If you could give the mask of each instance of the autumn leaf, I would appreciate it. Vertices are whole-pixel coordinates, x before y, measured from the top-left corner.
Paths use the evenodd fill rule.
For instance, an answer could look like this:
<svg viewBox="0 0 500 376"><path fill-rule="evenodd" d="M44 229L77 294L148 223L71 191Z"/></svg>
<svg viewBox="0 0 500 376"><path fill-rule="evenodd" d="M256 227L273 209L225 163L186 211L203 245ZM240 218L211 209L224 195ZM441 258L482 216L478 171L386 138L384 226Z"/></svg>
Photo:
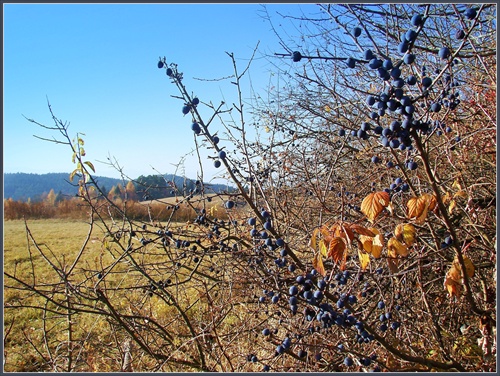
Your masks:
<svg viewBox="0 0 500 376"><path fill-rule="evenodd" d="M338 263L344 256L346 248L345 240L339 237L336 237L332 239L332 240L329 244L328 257L332 258L334 262Z"/></svg>
<svg viewBox="0 0 500 376"><path fill-rule="evenodd" d="M460 296L462 289L462 288L461 284L452 279L453 278L446 277L444 282L444 286L447 290L449 294L450 297L454 297L452 296L458 297Z"/></svg>
<svg viewBox="0 0 500 376"><path fill-rule="evenodd" d="M412 224L408 223L406 224L401 224L397 225L395 231L394 231L397 241L398 239L401 243L402 242L408 246L412 246L414 244L415 240L416 229L415 228Z"/></svg>
<svg viewBox="0 0 500 376"><path fill-rule="evenodd" d="M393 238L389 239L387 246L390 257L396 257L393 255L399 255L405 257L407 256L409 251L408 250L407 246L403 244L397 239L393 237Z"/></svg>
<svg viewBox="0 0 500 376"><path fill-rule="evenodd" d="M320 254L324 257L328 257L328 248L325 243L324 239L321 239L319 243L319 248Z"/></svg>
<svg viewBox="0 0 500 376"><path fill-rule="evenodd" d="M370 262L369 255L368 253L361 251L363 250L358 250L358 254L360 262L361 269L364 271L366 269Z"/></svg>
<svg viewBox="0 0 500 376"><path fill-rule="evenodd" d="M407 203L408 213L408 218L415 218L416 224L423 224L427 216L428 210L433 210L436 208L437 202L434 196L426 193L421 196L417 197L410 198Z"/></svg>
<svg viewBox="0 0 500 376"><path fill-rule="evenodd" d="M437 201L435 196L430 194L424 194L423 197L425 197L426 201L430 202L429 203L429 210L433 211L437 206Z"/></svg>
<svg viewBox="0 0 500 376"><path fill-rule="evenodd" d="M351 224L350 227L352 230L361 235L372 237L376 235L372 228L368 229L360 225L356 224Z"/></svg>
<svg viewBox="0 0 500 376"><path fill-rule="evenodd" d="M456 205L456 201L455 200L451 200L450 204L448 208L449 215L450 214L452 214L454 209L455 209Z"/></svg>
<svg viewBox="0 0 500 376"><path fill-rule="evenodd" d="M330 242L332 237L331 232L326 225L325 225L320 228L320 232L323 237L324 238L326 243L328 243Z"/></svg>
<svg viewBox="0 0 500 376"><path fill-rule="evenodd" d="M456 192L453 197L456 198L456 197L463 198L467 198L468 196L467 192L463 190L459 190L461 191Z"/></svg>
<svg viewBox="0 0 500 376"><path fill-rule="evenodd" d="M398 265L398 261L399 260L395 259L388 258L387 260L389 271L393 274L397 273L399 270Z"/></svg>
<svg viewBox="0 0 500 376"><path fill-rule="evenodd" d="M446 275L447 278L449 278L458 283L461 283L462 278L462 274L458 265L453 264L451 268L448 271Z"/></svg>
<svg viewBox="0 0 500 376"><path fill-rule="evenodd" d="M326 274L326 272L324 266L322 257L320 253L316 253L314 258L313 259L312 263L315 270L324 277Z"/></svg>
<svg viewBox="0 0 500 376"><path fill-rule="evenodd" d="M466 271L466 275L470 278L474 276L475 271L475 267L469 257L465 256L463 256L464 263ZM460 279L462 276L460 264L456 255L452 265L452 269L455 267L460 275Z"/></svg>
<svg viewBox="0 0 500 376"><path fill-rule="evenodd" d="M320 230L317 227L313 232L311 236L310 243L309 241L309 246L314 250L316 250L317 241L317 237Z"/></svg>
<svg viewBox="0 0 500 376"><path fill-rule="evenodd" d="M366 196L361 205L361 210L367 217L369 221L373 223L376 217L381 213L384 208L388 206L390 201L390 195L386 192L374 192Z"/></svg>
<svg viewBox="0 0 500 376"><path fill-rule="evenodd" d="M90 161L85 161L84 164L86 164L95 174L95 169L93 165Z"/></svg>
<svg viewBox="0 0 500 376"><path fill-rule="evenodd" d="M350 225L343 223L345 224L340 224L336 225L334 229L332 228L333 233L334 237L338 237L343 238L346 242L347 244L351 244L354 239L354 234L350 227Z"/></svg>
<svg viewBox="0 0 500 376"><path fill-rule="evenodd" d="M369 253L375 258L379 258L381 254L381 252L383 248L383 240L382 235L378 234L374 236L360 235L359 238L360 241L364 250Z"/></svg>

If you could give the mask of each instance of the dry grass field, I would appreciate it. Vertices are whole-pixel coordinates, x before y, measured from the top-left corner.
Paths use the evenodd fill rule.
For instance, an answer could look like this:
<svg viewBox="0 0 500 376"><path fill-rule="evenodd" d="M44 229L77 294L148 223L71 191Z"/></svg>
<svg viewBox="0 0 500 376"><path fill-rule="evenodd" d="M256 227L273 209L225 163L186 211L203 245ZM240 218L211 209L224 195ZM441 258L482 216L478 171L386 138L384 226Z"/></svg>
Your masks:
<svg viewBox="0 0 500 376"><path fill-rule="evenodd" d="M139 228L133 242L140 268L125 262L117 262L120 258L120 248L107 241L106 232L97 221L89 235L89 224L84 220L50 219L31 220L9 220L4 222L4 263L5 361L4 370L10 372L55 371L39 361L41 356L49 363L46 348L51 348L53 358L64 357L67 340L67 324L64 310L50 304L47 300L27 291L19 281L44 286L43 290L49 295L61 282L51 263L63 270L68 270L78 258L78 263L71 275L71 282L74 286L91 291L98 283L102 283L117 309L154 318L159 324L168 327L179 318L176 309L152 293L148 284L139 270L149 270L150 276L156 280L172 280L177 287L172 294L191 322L202 323L207 309L204 291L198 287L215 278L224 280L226 272L231 269L224 266L233 258L219 255L210 255L199 252L187 253L172 247L172 253L156 245L141 247L141 238L155 238L156 227L166 223L154 223L146 225L148 230L141 233ZM82 364L76 371L108 372L121 371L123 341L104 316L81 313L72 317L75 360ZM169 223L178 238L191 237L201 229L186 221ZM246 308L242 307L227 313L219 329L230 331L234 323L244 321ZM207 208L214 216L228 217L224 207L225 198L214 197ZM178 336L173 343L179 346L191 337L185 328L179 327L175 330ZM145 206L179 205L179 200L172 198L159 201L140 203ZM179 371L187 369L173 369L166 366L166 371ZM106 276L100 282L97 271ZM192 203L199 210L195 197ZM218 297L224 300L224 291ZM244 217L243 210L237 214Z"/></svg>

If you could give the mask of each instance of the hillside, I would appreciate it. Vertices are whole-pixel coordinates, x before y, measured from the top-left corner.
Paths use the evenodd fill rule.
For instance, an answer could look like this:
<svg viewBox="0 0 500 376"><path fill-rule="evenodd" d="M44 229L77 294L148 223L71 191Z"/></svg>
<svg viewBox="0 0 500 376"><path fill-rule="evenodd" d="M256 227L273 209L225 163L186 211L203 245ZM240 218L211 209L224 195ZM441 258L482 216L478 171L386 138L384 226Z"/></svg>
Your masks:
<svg viewBox="0 0 500 376"><path fill-rule="evenodd" d="M27 201L29 197L32 201L36 201L40 199L52 189L57 193L72 196L77 193L77 188L69 182L69 173L50 173L44 174L22 173L4 173L4 198L11 198L17 201ZM106 192L118 184L125 185L121 179L97 176L96 179L100 187ZM195 181L191 179L185 179L181 177L168 174L164 176L167 181L173 181L182 191L182 187L190 187L195 185ZM154 181L166 181L160 177L146 176L140 176L136 181L143 181L148 187L155 186ZM148 189L149 196L156 196L155 192L163 197L171 196L171 189ZM228 189L227 185L213 184L209 185L211 192L222 192ZM138 193L144 191L144 187L135 184Z"/></svg>

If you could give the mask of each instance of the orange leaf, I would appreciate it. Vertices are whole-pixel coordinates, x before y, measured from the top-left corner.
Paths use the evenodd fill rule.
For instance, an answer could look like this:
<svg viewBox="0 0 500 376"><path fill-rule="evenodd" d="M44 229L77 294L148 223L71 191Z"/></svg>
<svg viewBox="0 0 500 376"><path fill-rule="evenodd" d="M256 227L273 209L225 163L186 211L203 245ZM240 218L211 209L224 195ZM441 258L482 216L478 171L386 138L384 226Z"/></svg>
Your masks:
<svg viewBox="0 0 500 376"><path fill-rule="evenodd" d="M462 277L462 273L461 273L459 265L457 265L453 264L453 265L448 271L446 275L446 277L458 283L461 283Z"/></svg>
<svg viewBox="0 0 500 376"><path fill-rule="evenodd" d="M348 244L351 244L354 239L354 234L350 228L349 225L340 225L338 230L336 231L335 236L337 236L345 239Z"/></svg>
<svg viewBox="0 0 500 376"><path fill-rule="evenodd" d="M396 237L399 241L404 243L408 246L412 246L414 244L416 231L415 227L412 224L409 223L405 224L401 224L397 225L395 230L394 232Z"/></svg>
<svg viewBox="0 0 500 376"><path fill-rule="evenodd" d="M328 256L332 258L335 263L339 262L342 258L343 260L346 248L345 240L339 237L334 237L336 238L333 238L329 245Z"/></svg>
<svg viewBox="0 0 500 376"><path fill-rule="evenodd" d="M424 223L427 216L428 210L432 210L436 208L437 202L434 196L426 193L418 197L414 197L409 200L407 204L408 210L408 218L415 218L416 223L420 224Z"/></svg>
<svg viewBox="0 0 500 376"><path fill-rule="evenodd" d="M449 294L450 297L454 296L459 297L461 293L462 288L461 284L452 279L453 278L446 277L444 282L444 286L447 290Z"/></svg>
<svg viewBox="0 0 500 376"><path fill-rule="evenodd" d="M326 273L323 262L322 257L320 253L316 253L313 259L312 263L315 270L324 277L326 274Z"/></svg>
<svg viewBox="0 0 500 376"><path fill-rule="evenodd" d="M372 237L376 235L377 234L373 232L372 229L368 229L362 226L355 224L351 224L350 227L352 230L361 235Z"/></svg>
<svg viewBox="0 0 500 376"><path fill-rule="evenodd" d="M397 239L393 237L393 238L389 239L387 246L388 250L388 254L392 257L396 257L393 255L400 255L404 257L408 256L408 248L398 240Z"/></svg>
<svg viewBox="0 0 500 376"><path fill-rule="evenodd" d="M361 205L361 210L367 217L370 222L373 222L376 217L381 213L383 209L389 205L390 199L388 192L374 192L366 196Z"/></svg>

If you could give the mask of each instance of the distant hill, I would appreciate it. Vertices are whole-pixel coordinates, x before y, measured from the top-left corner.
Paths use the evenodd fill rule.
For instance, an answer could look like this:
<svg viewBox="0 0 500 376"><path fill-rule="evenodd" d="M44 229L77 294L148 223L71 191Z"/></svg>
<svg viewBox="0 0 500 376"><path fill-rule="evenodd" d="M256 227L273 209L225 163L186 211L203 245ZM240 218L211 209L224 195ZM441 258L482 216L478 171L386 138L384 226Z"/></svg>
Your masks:
<svg viewBox="0 0 500 376"><path fill-rule="evenodd" d="M11 198L17 201L27 201L29 197L33 202L41 199L43 195L49 193L52 188L56 194L60 193L64 195L74 196L79 189L69 182L69 173L50 173L44 174L22 173L4 173L4 198ZM182 191L188 191L196 186L195 180L187 179L178 176L167 174L164 179L157 176L140 176L136 180L144 183L149 189L135 183L137 192L142 197L143 191L147 193L146 199L168 197L173 195L172 191L173 187L165 187L165 180L173 182ZM106 192L119 184L123 185L124 183L121 179L102 177L95 177L99 186ZM210 193L218 193L234 190L225 185L217 184L207 184L206 187L210 189Z"/></svg>

